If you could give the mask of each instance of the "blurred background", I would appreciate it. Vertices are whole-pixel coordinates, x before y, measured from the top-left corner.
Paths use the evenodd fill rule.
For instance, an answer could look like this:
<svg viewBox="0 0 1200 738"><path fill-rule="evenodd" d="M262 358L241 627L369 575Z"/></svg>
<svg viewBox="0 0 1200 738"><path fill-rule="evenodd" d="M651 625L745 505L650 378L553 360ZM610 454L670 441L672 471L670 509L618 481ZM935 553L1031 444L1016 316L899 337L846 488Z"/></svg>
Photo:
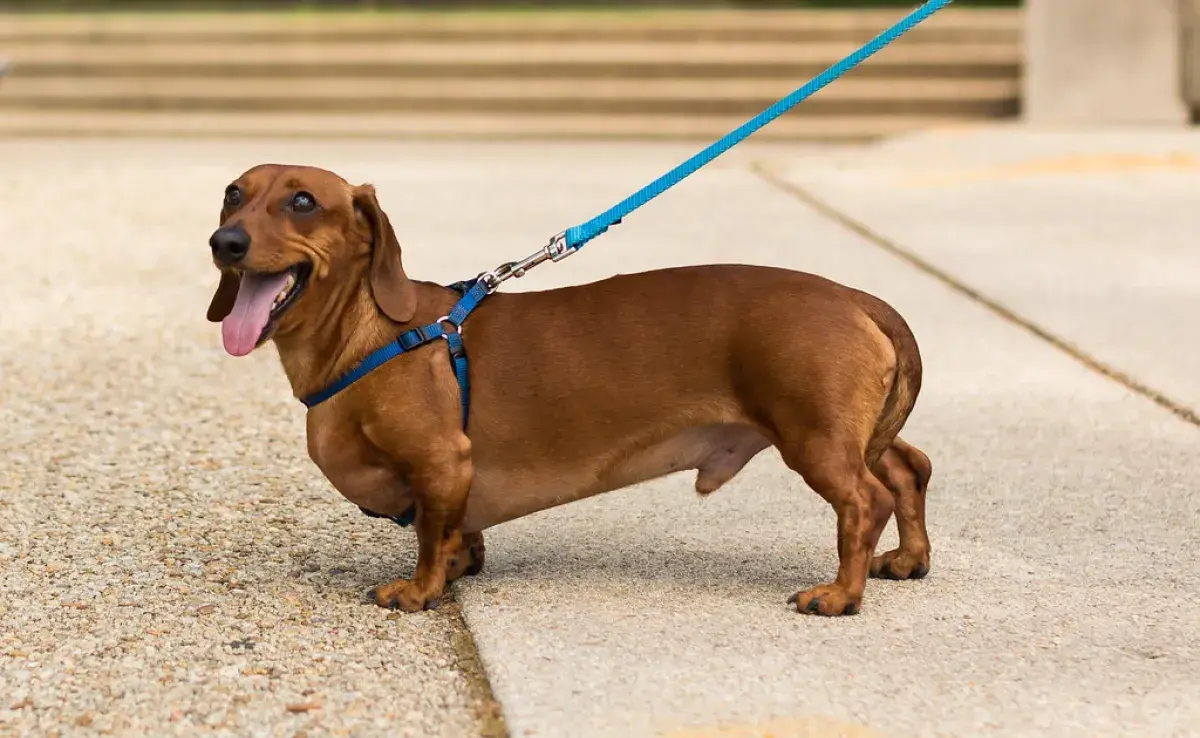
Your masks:
<svg viewBox="0 0 1200 738"><path fill-rule="evenodd" d="M712 139L735 127L885 28L916 2L885 0L850 2L512 2L470 3L451 0L357 0L226 2L3 0L0 18L0 55L14 64L0 89L0 133L247 135ZM927 127L1016 118L1021 110L1022 12L1018 2L960 1L818 97L757 134L756 140L861 141Z"/></svg>

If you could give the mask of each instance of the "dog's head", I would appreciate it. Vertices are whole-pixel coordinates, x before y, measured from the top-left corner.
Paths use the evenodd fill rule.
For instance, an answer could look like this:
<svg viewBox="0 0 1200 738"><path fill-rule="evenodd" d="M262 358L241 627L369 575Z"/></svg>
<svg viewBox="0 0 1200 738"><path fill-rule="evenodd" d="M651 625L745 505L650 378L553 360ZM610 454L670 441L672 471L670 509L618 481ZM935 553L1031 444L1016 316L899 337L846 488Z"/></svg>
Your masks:
<svg viewBox="0 0 1200 738"><path fill-rule="evenodd" d="M417 308L414 290L402 266L400 245L371 185L353 186L333 173L318 168L266 164L250 169L226 188L218 227L209 240L213 258L222 275L208 311L208 320L221 323L224 346L231 355L244 356L276 334L320 323L320 315L340 303L339 294L366 284L380 310L395 322L408 322Z"/></svg>

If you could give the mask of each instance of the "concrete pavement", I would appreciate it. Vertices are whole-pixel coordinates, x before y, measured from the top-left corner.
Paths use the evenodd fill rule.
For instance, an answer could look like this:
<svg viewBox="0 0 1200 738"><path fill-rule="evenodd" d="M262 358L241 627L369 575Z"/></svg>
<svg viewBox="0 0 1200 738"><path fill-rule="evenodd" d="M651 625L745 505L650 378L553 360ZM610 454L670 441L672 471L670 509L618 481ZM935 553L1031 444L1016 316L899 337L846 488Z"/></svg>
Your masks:
<svg viewBox="0 0 1200 738"><path fill-rule="evenodd" d="M782 175L839 211L1047 329L1085 353L1195 413L1200 413L1200 352L1185 336L1196 321L1200 275L1199 216L1193 204L1200 187L1200 135L1162 130L1132 135L1124 131L1079 131L1000 126L902 138L823 163L809 159L779 165Z"/></svg>
<svg viewBox="0 0 1200 738"><path fill-rule="evenodd" d="M1187 401L1196 355L1154 331L1197 304L1181 286L1196 274L1183 192L1197 175L1173 162L1114 173L1036 174L1071 139L1008 138L1009 161L1027 182L962 181L971 152L1003 147L980 133L944 133L867 150L752 146L730 153L572 258L511 285L535 289L672 264L735 260L808 269L869 290L892 302L912 323L926 360L926 385L905 435L934 460L929 509L934 569L923 582L870 582L862 615L834 621L799 617L783 602L793 591L829 579L836 568L833 513L768 451L711 499L698 500L684 474L516 521L488 532L488 570L455 590L512 736L1200 735L1200 549L1199 428L922 272L752 170L754 162L1048 327L1160 392ZM477 733L467 675L457 665L455 624L433 613L390 621L362 599L367 586L412 565L413 537L359 517L303 458L302 413L269 351L243 362L226 358L202 315L213 286L203 245L225 180L262 160L307 162L375 184L404 245L411 275L451 281L529 252L556 230L590 217L690 153L693 147L545 144L5 143L4 342L3 504L0 549L8 574L0 588L0 689L6 695L35 677L28 704L0 705L0 728L180 732L457 735ZM1129 304L1122 333L1092 344L1082 314L1104 308L1103 288ZM1156 160L1193 139L1124 138L1121 151ZM1062 284L1095 301L1046 311L1037 296ZM1088 228L1093 248L1052 249L1077 228ZM211 640L226 635L260 644L252 654ZM927 175L960 177L939 189L911 183ZM1173 266L1159 271L1142 250L1152 247ZM1121 266L1155 278L1120 284ZM62 554L62 535L76 539L78 553ZM1139 249L1116 249L1120 232ZM289 714L307 700L323 707Z"/></svg>
<svg viewBox="0 0 1200 738"><path fill-rule="evenodd" d="M834 622L799 618L783 603L789 593L831 577L835 567L832 513L774 455L766 454L711 500L697 501L686 474L516 522L489 534L489 571L459 588L465 611L514 735L652 735L721 725L802 735L835 735L848 724L890 735L1188 735L1200 730L1200 685L1196 531L1200 500L1193 474L1200 464L1200 430L898 260L759 178L734 168L699 175L571 261L572 279L671 263L736 260L809 269L867 289L893 302L912 322L927 363L926 387L905 435L932 455L935 468L929 509L934 571L925 582L872 582L862 617ZM937 222L899 204L885 211L887 186L865 191L864 218L908 212L885 225L917 223L975 252L1000 238L960 217ZM869 151L762 158L805 182L838 183L839 167L871 161ZM989 271L987 285L1040 284L1044 262L1031 231L1006 272ZM1146 199L1111 197L1087 227L1103 233L1103 218L1136 221ZM1187 375L1190 354L1176 346L1158 357L1177 376ZM1125 325L1147 329L1171 315L1130 310ZM1080 193L1058 192L1065 216L1076 219ZM1151 242L1184 253L1186 232ZM1113 359L1144 351L1135 332ZM586 169L565 181L562 190L597 177ZM924 150L905 173L921 172L930 154ZM1088 254L1075 254L1078 270L1097 268ZM854 203L855 187L846 184L841 202ZM1141 305L1152 305L1157 289L1150 288Z"/></svg>

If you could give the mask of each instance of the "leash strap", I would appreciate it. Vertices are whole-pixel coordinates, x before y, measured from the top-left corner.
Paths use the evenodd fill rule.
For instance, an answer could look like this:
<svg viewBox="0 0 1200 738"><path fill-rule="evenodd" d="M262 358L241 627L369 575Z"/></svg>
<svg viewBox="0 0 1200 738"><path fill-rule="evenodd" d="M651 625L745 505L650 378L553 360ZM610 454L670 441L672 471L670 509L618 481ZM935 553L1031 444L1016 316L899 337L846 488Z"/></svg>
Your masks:
<svg viewBox="0 0 1200 738"><path fill-rule="evenodd" d="M628 215L716 158L755 132L844 75L949 4L954 0L928 0L890 28L803 86L605 212L554 237L546 247L521 261L507 263L474 279L452 285L462 296L448 315L434 323L408 331L391 343L372 352L347 373L322 390L301 400L309 409L321 404L379 367L404 353L440 339L445 338L460 389L464 430L467 426L469 403L469 382L467 358L461 335L461 325L483 300L509 278L524 276L527 270L548 260L559 261L620 222ZM454 325L454 331L448 332L444 326L445 322Z"/></svg>
<svg viewBox="0 0 1200 738"><path fill-rule="evenodd" d="M627 216L722 154L755 132L844 75L949 4L954 0L929 0L857 51L843 59L803 86L777 102L753 118L608 210L586 222L568 229L565 235L567 249L574 251L621 222Z"/></svg>

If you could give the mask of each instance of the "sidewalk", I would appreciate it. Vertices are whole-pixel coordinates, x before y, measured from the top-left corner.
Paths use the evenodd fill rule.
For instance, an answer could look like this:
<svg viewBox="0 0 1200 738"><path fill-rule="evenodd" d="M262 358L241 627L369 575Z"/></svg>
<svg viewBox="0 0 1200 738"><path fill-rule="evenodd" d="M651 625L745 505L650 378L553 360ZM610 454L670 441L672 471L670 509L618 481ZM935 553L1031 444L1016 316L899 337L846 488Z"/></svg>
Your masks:
<svg viewBox="0 0 1200 738"><path fill-rule="evenodd" d="M783 603L792 591L829 578L836 565L831 511L774 457L757 459L732 486L707 501L697 500L685 475L518 521L489 534L489 570L460 589L465 612L514 735L650 735L718 726L773 726L777 735L836 735L854 725L886 735L1182 735L1200 728L1197 518L1200 429L900 260L769 182L737 168L697 176L574 260L590 276L654 265L736 259L815 271L866 288L893 302L911 321L926 359L926 386L905 435L930 453L935 467L929 507L934 572L921 583L871 582L862 617L835 622L798 618ZM994 298L1181 404L1193 403L1200 364L1185 335L1200 304L1191 197L1200 179L1190 162L1200 138L1049 136L961 132L831 155L761 155L764 165ZM977 184L968 175L986 164L980 150L1009 167Z"/></svg>
<svg viewBox="0 0 1200 738"><path fill-rule="evenodd" d="M911 321L926 361L925 385L905 435L934 459L928 518L934 548L932 573L922 582L870 581L861 615L830 621L799 616L784 603L789 594L830 577L836 566L833 513L768 451L711 499L697 500L687 474L550 511L488 531L488 569L455 590L511 736L918 736L931 735L1184 736L1200 730L1199 428L1184 416L1200 407L1200 358L1188 342L1200 299L1192 194L1199 189L1200 134L1056 135L983 128L933 134L866 148L740 146L568 260L536 271L510 289L538 289L668 265L722 261L774 264L821 273L887 298ZM252 164L268 160L312 163L377 186L416 277L450 282L533 250L550 234L590 217L693 151L670 145L48 142L1 143L5 270L0 276L0 507L0 693L30 698L30 706L0 705L0 729L81 731L80 719L129 735L138 728L185 734L201 725L241 734L470 735L479 731L479 698L460 659L465 632L446 612L391 618L363 599L370 584L412 566L414 537L357 515L304 458L302 416L270 351L241 362L227 358L203 315L212 287L204 244L224 182Z"/></svg>

